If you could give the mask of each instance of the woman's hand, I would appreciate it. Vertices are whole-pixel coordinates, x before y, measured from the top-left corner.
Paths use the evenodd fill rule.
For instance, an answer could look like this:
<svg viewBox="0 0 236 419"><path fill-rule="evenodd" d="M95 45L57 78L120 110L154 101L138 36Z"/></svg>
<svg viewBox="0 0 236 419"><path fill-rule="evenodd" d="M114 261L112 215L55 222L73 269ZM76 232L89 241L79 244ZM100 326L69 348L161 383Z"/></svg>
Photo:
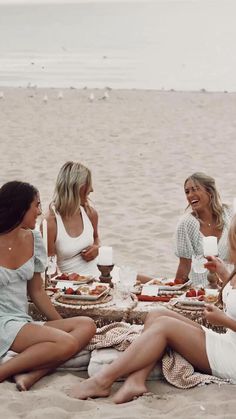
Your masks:
<svg viewBox="0 0 236 419"><path fill-rule="evenodd" d="M206 319L210 324L218 326L224 326L225 324L226 317L227 317L224 312L214 305L212 304L206 304L205 307L203 314Z"/></svg>
<svg viewBox="0 0 236 419"><path fill-rule="evenodd" d="M221 272L225 270L225 266L223 261L219 258L214 256L208 256L206 257L207 261L204 265L204 267L208 269L209 271L213 273L217 273L220 275Z"/></svg>
<svg viewBox="0 0 236 419"><path fill-rule="evenodd" d="M94 244L91 246L89 246L81 252L81 256L84 260L88 262L93 260L94 259L98 256L98 250L99 246Z"/></svg>
<svg viewBox="0 0 236 419"><path fill-rule="evenodd" d="M223 282L223 283L228 279L229 275L229 273L224 263L220 258L213 256L209 256L205 258L208 260L204 265L204 267L208 269L209 271L213 273L217 273L220 278Z"/></svg>
<svg viewBox="0 0 236 419"><path fill-rule="evenodd" d="M175 279L183 279L185 283L186 282L188 281L188 276L191 269L191 265L192 261L191 259L181 258L179 260L179 264L176 272Z"/></svg>

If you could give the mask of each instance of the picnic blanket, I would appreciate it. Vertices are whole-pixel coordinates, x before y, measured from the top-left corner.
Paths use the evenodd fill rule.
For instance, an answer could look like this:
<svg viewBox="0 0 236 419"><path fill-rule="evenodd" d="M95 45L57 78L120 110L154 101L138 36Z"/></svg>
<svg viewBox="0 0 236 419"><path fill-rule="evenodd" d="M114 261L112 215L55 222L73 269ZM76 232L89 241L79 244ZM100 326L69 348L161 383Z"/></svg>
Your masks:
<svg viewBox="0 0 236 419"><path fill-rule="evenodd" d="M219 378L215 376L196 372L191 364L179 354L177 352L168 349L164 355L161 362L163 376L168 382L178 388L185 389L200 385L212 383L223 384L231 382L228 380ZM98 329L95 335L85 349L92 350L102 348L114 347L120 351L123 351L142 333L143 325L132 325L122 322L116 322L104 326Z"/></svg>

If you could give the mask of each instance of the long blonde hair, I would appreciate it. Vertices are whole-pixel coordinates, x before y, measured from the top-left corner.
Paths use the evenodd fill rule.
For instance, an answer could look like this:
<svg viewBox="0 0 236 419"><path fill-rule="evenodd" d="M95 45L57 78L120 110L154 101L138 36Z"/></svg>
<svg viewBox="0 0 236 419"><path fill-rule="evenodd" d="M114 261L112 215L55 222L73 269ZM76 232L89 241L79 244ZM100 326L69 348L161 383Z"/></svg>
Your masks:
<svg viewBox="0 0 236 419"><path fill-rule="evenodd" d="M211 177L201 172L196 172L187 178L184 183L184 187L185 187L187 182L190 180L196 185L200 185L201 186L209 193L210 197L210 204L213 216L215 216L216 220L216 227L219 229L223 229L224 225L223 212L224 214L224 207L228 207L226 205L221 203L219 192L217 191L214 178Z"/></svg>
<svg viewBox="0 0 236 419"><path fill-rule="evenodd" d="M72 216L78 212L80 208L81 202L81 198L80 194L82 186L85 186L85 196L87 191L88 193L92 188L92 180L91 171L81 163L71 161L67 161L61 168L58 174L55 187L52 204L53 204L57 212L62 216L68 217Z"/></svg>

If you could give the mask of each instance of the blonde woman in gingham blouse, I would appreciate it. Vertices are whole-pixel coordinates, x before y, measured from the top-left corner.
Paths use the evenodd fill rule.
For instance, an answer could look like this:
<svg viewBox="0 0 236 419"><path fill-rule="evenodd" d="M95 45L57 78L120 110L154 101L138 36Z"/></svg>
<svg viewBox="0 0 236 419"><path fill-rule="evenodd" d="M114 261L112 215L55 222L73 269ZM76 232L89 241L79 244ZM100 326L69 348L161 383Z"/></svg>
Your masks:
<svg viewBox="0 0 236 419"><path fill-rule="evenodd" d="M227 239L229 226L232 216L232 211L227 205L221 204L220 197L215 185L215 180L211 177L199 172L187 178L184 184L184 188L188 204L192 211L183 216L177 226L175 238L175 254L179 259L179 263L176 274L176 278L191 278L194 285L208 286L207 278L208 270L204 273L195 273L192 268L192 257L200 255L203 255L203 249L202 240L203 236L216 236L218 240L218 256L227 263L228 259L228 248Z"/></svg>

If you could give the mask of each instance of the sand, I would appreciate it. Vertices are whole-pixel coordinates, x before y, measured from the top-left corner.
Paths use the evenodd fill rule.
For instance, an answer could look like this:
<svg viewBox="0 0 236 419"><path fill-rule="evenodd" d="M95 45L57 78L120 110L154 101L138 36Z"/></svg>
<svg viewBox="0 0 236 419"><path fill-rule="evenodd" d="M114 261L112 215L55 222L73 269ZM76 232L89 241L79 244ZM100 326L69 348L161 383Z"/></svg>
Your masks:
<svg viewBox="0 0 236 419"><path fill-rule="evenodd" d="M51 198L56 177L60 167L67 159L79 160L92 169L94 192L90 197L99 214L99 227L102 243L113 246L116 264L134 266L138 271L157 276L174 276L177 263L173 248L173 236L176 223L185 210L186 203L183 191L183 183L186 177L196 171L204 171L215 178L223 201L231 205L235 195L234 174L236 144L235 137L236 94L228 93L143 91L139 90L109 90L109 99L103 99L104 90L93 90L95 98L93 102L88 101L91 91L73 89L63 90L63 99L58 99L59 89L15 88L3 88L4 98L0 99L0 121L1 183L15 179L29 181L39 188L45 212ZM156 395L144 397L122 406L114 406L110 399L83 401L71 400L63 391L78 381L80 375L67 372L53 374L43 379L28 392L23 394L18 392L12 382L1 383L0 408L1 417L12 418L37 418L48 417L61 419L68 418L169 418L176 417L183 418L202 417L235 418L235 387L211 385L190 390L178 390L162 382L149 383L150 390Z"/></svg>

